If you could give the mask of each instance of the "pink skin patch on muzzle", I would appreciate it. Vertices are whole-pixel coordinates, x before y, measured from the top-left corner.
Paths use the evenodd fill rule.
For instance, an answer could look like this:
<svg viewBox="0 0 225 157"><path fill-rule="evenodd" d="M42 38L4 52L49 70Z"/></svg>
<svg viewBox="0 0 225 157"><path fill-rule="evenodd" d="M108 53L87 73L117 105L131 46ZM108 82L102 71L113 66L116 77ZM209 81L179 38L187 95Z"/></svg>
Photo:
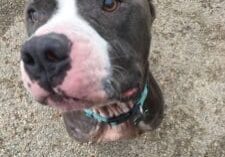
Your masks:
<svg viewBox="0 0 225 157"><path fill-rule="evenodd" d="M107 43L102 44L99 40L100 36L96 36L96 34L90 33L80 33L76 30L73 31L72 27L65 27L66 23L62 26L58 26L54 28L41 28L36 32L34 36L39 36L51 33L55 33L62 34L66 35L72 43L71 53L69 51L69 56L71 61L70 66L71 68L67 71L63 81L59 85L52 87L53 93L51 93L45 90L38 85L38 81L34 80L35 81L31 80L29 76L25 70L23 62L21 64L22 78L25 86L35 98L38 102L44 100L48 105L57 107L64 110L77 110L87 108L93 106L98 103L107 102L107 95L104 89L103 84L103 80L109 76L110 72L110 66L108 54L107 49Z"/></svg>
<svg viewBox="0 0 225 157"><path fill-rule="evenodd" d="M99 50L94 47L93 43L89 40L85 39L81 37L76 38L78 39L72 39L73 47L72 45L72 50L70 54L71 62L71 69L68 71L66 76L62 84L55 88L56 93L58 89L62 90L67 96L76 98L81 99L87 99L91 101L96 101L100 100L106 96L102 86L102 83L103 79L107 77L109 68L108 70L107 64L104 60L104 58L102 58L101 53L106 53L104 52L98 53Z"/></svg>
<svg viewBox="0 0 225 157"><path fill-rule="evenodd" d="M36 101L41 102L42 102L46 99L45 98L49 96L49 93L39 86L39 85L37 81L32 81L28 75L24 68L24 64L21 60L21 73L23 82L26 89L32 94Z"/></svg>

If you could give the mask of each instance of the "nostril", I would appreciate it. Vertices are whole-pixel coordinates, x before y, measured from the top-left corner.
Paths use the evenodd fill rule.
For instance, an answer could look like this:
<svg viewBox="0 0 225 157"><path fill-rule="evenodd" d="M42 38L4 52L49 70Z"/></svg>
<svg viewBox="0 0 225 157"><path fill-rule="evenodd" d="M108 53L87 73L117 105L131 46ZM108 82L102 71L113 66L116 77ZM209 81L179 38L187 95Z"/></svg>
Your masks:
<svg viewBox="0 0 225 157"><path fill-rule="evenodd" d="M34 58L29 54L31 53L25 52L23 56L23 60L25 64L33 66L34 64L35 66L35 62Z"/></svg>
<svg viewBox="0 0 225 157"><path fill-rule="evenodd" d="M51 50L47 50L45 54L46 54L46 59L50 62L59 62L60 61L57 55Z"/></svg>

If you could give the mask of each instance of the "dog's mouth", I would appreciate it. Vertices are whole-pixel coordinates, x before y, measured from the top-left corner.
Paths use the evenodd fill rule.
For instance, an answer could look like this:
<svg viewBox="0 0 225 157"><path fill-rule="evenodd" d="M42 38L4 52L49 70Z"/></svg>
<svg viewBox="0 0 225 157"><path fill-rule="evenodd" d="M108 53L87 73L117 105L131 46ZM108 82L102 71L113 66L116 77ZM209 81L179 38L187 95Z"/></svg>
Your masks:
<svg viewBox="0 0 225 157"><path fill-rule="evenodd" d="M81 110L85 108L88 108L95 105L95 102L87 101L89 100L84 100L76 98L66 97L68 96L63 96L55 94L54 94L50 95L50 96L46 98L45 103L46 104L52 107L55 107L63 111L64 111Z"/></svg>
<svg viewBox="0 0 225 157"><path fill-rule="evenodd" d="M54 92L53 92L46 97L41 100L36 100L39 102L44 105L56 108L61 110L64 111L83 110L89 108L95 108L109 106L115 104L115 102L125 103L130 102L133 98L137 96L138 90L135 88L134 88L127 90L127 91L120 95L120 97L116 99L112 99L98 100L94 101L86 99L82 99L74 97L70 97L65 95L61 95Z"/></svg>

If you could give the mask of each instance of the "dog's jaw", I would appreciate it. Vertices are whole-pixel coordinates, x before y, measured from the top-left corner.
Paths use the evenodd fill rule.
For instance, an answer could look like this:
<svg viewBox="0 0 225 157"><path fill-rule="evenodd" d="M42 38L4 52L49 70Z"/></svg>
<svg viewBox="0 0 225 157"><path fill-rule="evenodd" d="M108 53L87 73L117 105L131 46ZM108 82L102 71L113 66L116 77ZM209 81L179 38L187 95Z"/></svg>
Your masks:
<svg viewBox="0 0 225 157"><path fill-rule="evenodd" d="M121 124L112 126L111 124L100 123L94 119L87 117L83 111L79 111L67 112L63 114L64 121L68 132L70 136L80 142L91 142L95 143L116 141L118 140L129 139L134 138L148 131L151 131L159 127L162 121L163 117L164 107L164 103L161 91L158 85L150 72L148 72L148 78L147 84L149 88L149 92L145 101L144 105L147 110L147 114L144 115L139 123L135 123L131 118ZM106 106L95 109L95 112L99 113L100 115L105 116L111 117L113 115L118 115L121 113L128 112L126 111L130 109L135 105L130 102L128 103L117 103L112 106Z"/></svg>
<svg viewBox="0 0 225 157"><path fill-rule="evenodd" d="M64 113L64 120L68 131L71 137L81 142L94 142L99 143L104 142L117 141L117 140L133 138L143 133L143 130L142 130L134 124L132 120L130 119L122 123L117 125L113 125L105 123L97 122L96 120L86 116L84 112L80 111L75 111L71 112L68 112ZM93 112L94 112L104 117L116 117L124 113L126 113L134 107L134 104L131 102L124 103L116 102L115 103L108 105L105 106L92 108ZM87 124L88 122L88 127L84 129L82 125L82 121ZM89 130L86 129L89 128Z"/></svg>

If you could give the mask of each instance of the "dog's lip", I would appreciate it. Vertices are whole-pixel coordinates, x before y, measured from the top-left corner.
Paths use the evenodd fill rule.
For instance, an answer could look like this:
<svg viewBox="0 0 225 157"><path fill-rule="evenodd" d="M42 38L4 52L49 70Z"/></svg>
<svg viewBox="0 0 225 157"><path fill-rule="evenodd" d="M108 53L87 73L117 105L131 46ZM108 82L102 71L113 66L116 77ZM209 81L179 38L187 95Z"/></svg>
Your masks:
<svg viewBox="0 0 225 157"><path fill-rule="evenodd" d="M65 111L74 110L82 110L86 108L90 108L90 107L95 105L95 102L87 101L89 100L84 100L76 98L72 98L65 96L58 95L56 94L51 94L53 95L49 95L45 100L44 104L48 105L49 106L58 108Z"/></svg>
<svg viewBox="0 0 225 157"><path fill-rule="evenodd" d="M127 98L128 97L129 98L130 97L134 97L138 92L139 88L137 87L133 87L135 88L131 88L125 91L122 95L122 97Z"/></svg>
<svg viewBox="0 0 225 157"><path fill-rule="evenodd" d="M98 106L98 107L102 106L106 106L110 104L115 101L125 102L129 101L134 98L135 98L138 92L138 88L130 88L130 89L121 94L120 100L113 100L97 101L92 101L75 97L70 97L63 95L58 94L54 92L51 92L49 95L44 98L37 100L37 101L43 105L52 107L57 108L64 111L79 110L83 110L89 108Z"/></svg>

